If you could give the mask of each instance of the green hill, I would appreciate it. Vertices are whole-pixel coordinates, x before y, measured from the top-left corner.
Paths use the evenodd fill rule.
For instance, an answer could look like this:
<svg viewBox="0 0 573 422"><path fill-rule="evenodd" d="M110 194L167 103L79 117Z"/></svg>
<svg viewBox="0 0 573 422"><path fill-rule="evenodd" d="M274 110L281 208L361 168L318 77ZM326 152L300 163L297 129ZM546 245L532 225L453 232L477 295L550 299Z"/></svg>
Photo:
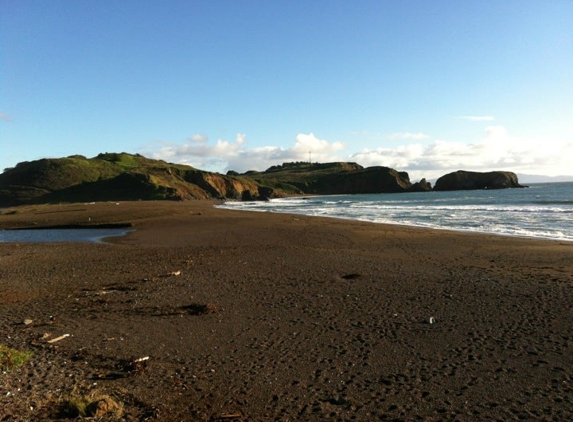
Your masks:
<svg viewBox="0 0 573 422"><path fill-rule="evenodd" d="M412 185L407 173L384 167L365 168L355 163L287 163L272 167L263 172L252 171L242 174L230 172L226 175L199 170L190 166L174 164L125 153L104 153L92 158L76 155L70 157L23 162L0 174L0 207L34 203L140 200L234 199L241 200L257 200L297 194L342 194L396 192L430 190L430 186L424 181Z"/></svg>
<svg viewBox="0 0 573 422"><path fill-rule="evenodd" d="M202 171L189 166L173 164L125 153L106 153L90 159L77 155L64 158L48 159L19 163L15 168L9 169L0 175L0 206L6 206L30 203L74 202L114 200L183 200L187 199L228 198L241 199L245 196L255 198L273 194L264 189L260 190L258 185L250 178L225 176Z"/></svg>
<svg viewBox="0 0 573 422"><path fill-rule="evenodd" d="M324 195L333 194L386 193L393 193L409 191L426 191L432 189L424 180L412 185L406 172L399 172L391 168L378 166L365 168L356 163L348 162L318 163L295 162L271 167L263 172L248 172L243 175L251 178L260 184L292 190L307 194L320 194Z"/></svg>

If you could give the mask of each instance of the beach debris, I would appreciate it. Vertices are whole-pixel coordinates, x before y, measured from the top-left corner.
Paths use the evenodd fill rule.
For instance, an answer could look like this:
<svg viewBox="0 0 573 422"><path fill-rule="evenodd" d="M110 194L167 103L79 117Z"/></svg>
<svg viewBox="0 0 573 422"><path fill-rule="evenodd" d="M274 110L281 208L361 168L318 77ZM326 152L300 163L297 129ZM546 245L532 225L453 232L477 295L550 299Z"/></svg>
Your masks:
<svg viewBox="0 0 573 422"><path fill-rule="evenodd" d="M218 310L217 306L207 303L209 304L192 304L184 306L179 307L179 312L177 313L199 316L217 312Z"/></svg>
<svg viewBox="0 0 573 422"><path fill-rule="evenodd" d="M46 344L46 340L50 338L51 337L51 333L45 332L45 333L35 336L37 337L30 342L33 346L44 347Z"/></svg>
<svg viewBox="0 0 573 422"><path fill-rule="evenodd" d="M23 322L24 324L25 325L29 325L33 323L33 320L28 318L26 320L25 318Z"/></svg>
<svg viewBox="0 0 573 422"><path fill-rule="evenodd" d="M118 291L116 290L103 290L96 292L94 295L98 296L103 295L109 294Z"/></svg>
<svg viewBox="0 0 573 422"><path fill-rule="evenodd" d="M149 356L144 356L146 357L132 359L122 360L120 361L119 366L122 373L131 374L144 372L147 368L148 364Z"/></svg>
<svg viewBox="0 0 573 422"><path fill-rule="evenodd" d="M70 334L64 334L60 336L48 341L47 343L52 344L60 341L70 336Z"/></svg>
<svg viewBox="0 0 573 422"><path fill-rule="evenodd" d="M433 324L436 323L436 319L432 316L428 317L430 318L427 318L426 322L429 324Z"/></svg>
<svg viewBox="0 0 573 422"><path fill-rule="evenodd" d="M218 419L237 419L242 417L242 414L240 413L227 413L219 415Z"/></svg>
<svg viewBox="0 0 573 422"><path fill-rule="evenodd" d="M160 277L165 278L167 277L178 276L181 274L181 270L175 270L177 271L172 271L168 273L165 273L159 276ZM152 277L149 281L154 281L157 279L154 277ZM148 281L148 280L149 279L145 279L142 281Z"/></svg>
<svg viewBox="0 0 573 422"><path fill-rule="evenodd" d="M116 366L117 370L106 374L99 375L98 378L101 379L113 380L121 378L125 378L131 376L142 373L146 371L148 367L149 356L144 356L146 357L131 359L123 359L118 362Z"/></svg>
<svg viewBox="0 0 573 422"><path fill-rule="evenodd" d="M352 273L344 275L340 278L342 278L346 280L352 280L357 279L362 277L362 275L357 273Z"/></svg>

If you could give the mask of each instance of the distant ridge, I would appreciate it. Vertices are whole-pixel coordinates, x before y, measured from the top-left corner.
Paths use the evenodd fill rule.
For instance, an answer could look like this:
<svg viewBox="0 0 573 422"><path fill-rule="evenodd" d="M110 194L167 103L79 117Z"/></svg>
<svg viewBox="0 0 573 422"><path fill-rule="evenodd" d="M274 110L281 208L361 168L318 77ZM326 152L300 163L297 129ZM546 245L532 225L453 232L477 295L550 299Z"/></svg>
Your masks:
<svg viewBox="0 0 573 422"><path fill-rule="evenodd" d="M226 175L200 170L190 166L150 159L138 154L118 153L104 153L92 158L76 155L63 158L45 159L20 163L0 174L0 207L39 203L109 201L213 199L222 200L266 200L277 197L311 194L321 195L417 192L432 191L432 185L424 179L412 184L407 173L390 168L379 166L365 168L354 162L311 163L307 162L291 162L273 166L264 171L248 171L242 174L230 170ZM466 172L461 170L441 177L436 183L438 190L467 189L491 189L520 187L515 174L511 172Z"/></svg>
<svg viewBox="0 0 573 422"><path fill-rule="evenodd" d="M265 172L248 172L244 174L230 172L226 175L199 170L190 166L168 163L164 161L149 159L138 154L118 153L104 153L92 158L77 155L61 158L23 162L0 174L0 207L37 203L138 200L234 199L239 200L263 200L274 197L302 194L358 193L400 192L415 190L430 190L430 185L425 183L411 184L407 173L384 167L364 168L355 163L328 163L324 164L290 163L272 167Z"/></svg>
<svg viewBox="0 0 573 422"><path fill-rule="evenodd" d="M339 194L386 193L393 193L431 190L431 185L423 179L417 183L412 183L407 172L400 172L391 168L378 166L365 168L358 164L353 162L314 163L302 162L292 162L274 166L263 172L251 171L241 174L251 178L261 185L277 187L295 191L301 194L318 194L322 195ZM231 171L226 174L239 174Z"/></svg>
<svg viewBox="0 0 573 422"><path fill-rule="evenodd" d="M564 175L562 176L552 176L534 175L524 174L518 173L519 180L523 183L529 184L530 183L550 183L569 182L573 182L573 175L569 176Z"/></svg>

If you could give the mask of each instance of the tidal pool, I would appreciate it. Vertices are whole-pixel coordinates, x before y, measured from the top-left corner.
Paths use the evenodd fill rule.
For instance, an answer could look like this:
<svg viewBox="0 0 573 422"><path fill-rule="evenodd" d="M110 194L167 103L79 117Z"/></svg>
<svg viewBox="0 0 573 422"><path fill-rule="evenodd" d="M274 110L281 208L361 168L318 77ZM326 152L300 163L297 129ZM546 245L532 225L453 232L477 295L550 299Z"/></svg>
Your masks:
<svg viewBox="0 0 573 422"><path fill-rule="evenodd" d="M51 228L41 229L36 229L0 230L0 242L12 242L16 243L27 242L91 242L102 243L105 238L122 236L134 229L124 228Z"/></svg>

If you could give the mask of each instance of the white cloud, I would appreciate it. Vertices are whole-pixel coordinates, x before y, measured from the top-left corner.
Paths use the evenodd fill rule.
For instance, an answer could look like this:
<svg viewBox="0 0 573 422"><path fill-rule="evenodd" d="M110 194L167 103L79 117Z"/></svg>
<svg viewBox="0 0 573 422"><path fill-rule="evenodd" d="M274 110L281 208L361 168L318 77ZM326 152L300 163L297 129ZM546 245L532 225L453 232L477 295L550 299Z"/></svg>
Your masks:
<svg viewBox="0 0 573 422"><path fill-rule="evenodd" d="M201 134L196 134L188 138L188 142L189 141L197 143L206 143L208 140L208 136Z"/></svg>
<svg viewBox="0 0 573 422"><path fill-rule="evenodd" d="M460 119L472 121L477 122L492 121L496 119L492 116L473 116L469 115L471 116L459 116L458 118Z"/></svg>
<svg viewBox="0 0 573 422"><path fill-rule="evenodd" d="M485 130L485 136L478 142L470 144L440 140L436 140L427 145L423 145L419 143L393 148L379 148L371 150L365 150L351 155L350 159L366 166L381 165L408 171L413 181L423 177L430 178L435 178L447 173L461 169L479 171L504 170L527 174L562 175L571 174L570 164L573 159L573 141L564 142L557 140L538 140L517 138L510 135L504 126L488 126Z"/></svg>
<svg viewBox="0 0 573 422"><path fill-rule="evenodd" d="M245 134L237 134L234 142L220 139L213 145L208 144L208 137L204 135L195 135L191 137L184 143L180 144L161 142L160 147L149 154L152 158L191 165L200 169L224 172L231 170L242 172L250 170L264 170L273 165L280 164L290 161L308 161L310 157L315 162L323 162L340 160L336 153L344 149L344 145L339 142L329 142L318 138L311 132L310 134L298 134L292 147L286 148L275 146L267 146L250 149L246 147L247 140ZM155 147L148 146L147 149Z"/></svg>
<svg viewBox="0 0 573 422"><path fill-rule="evenodd" d="M296 137L296 142L292 149L292 151L300 157L304 154L308 153L309 151L320 156L340 151L344 149L344 144L337 142L329 143L328 141L319 139L312 133L308 134L298 134Z"/></svg>
<svg viewBox="0 0 573 422"><path fill-rule="evenodd" d="M189 138L185 143L179 144L163 141L152 145L148 145L145 149L153 149L149 154L151 158L191 165L201 169L220 168L228 161L230 157L237 155L246 138L245 134L237 134L234 142L219 139L214 146L208 145L208 136L197 134ZM157 148L158 144L162 147Z"/></svg>
<svg viewBox="0 0 573 422"><path fill-rule="evenodd" d="M249 170L264 170L273 165L294 161L308 161L310 152L312 162L350 161L356 162L364 166L385 166L408 172L413 182L422 178L432 179L460 169L479 171L504 170L535 175L572 175L571 162L573 162L573 139L526 139L512 136L505 127L498 125L484 127L484 137L476 143L465 143L439 139L428 142L412 142L406 139L403 144L395 147L382 147L347 153L345 144L317 138L313 133L297 135L291 147L267 146L248 148L246 134L237 134L233 142L221 139L212 144L205 135L195 135L182 144L164 142L154 146L150 156L168 161L187 164L203 170L224 172L234 170L242 173Z"/></svg>
<svg viewBox="0 0 573 422"><path fill-rule="evenodd" d="M393 133L386 136L387 139L407 139L420 140L428 138L429 136L423 133L398 132L399 133Z"/></svg>

